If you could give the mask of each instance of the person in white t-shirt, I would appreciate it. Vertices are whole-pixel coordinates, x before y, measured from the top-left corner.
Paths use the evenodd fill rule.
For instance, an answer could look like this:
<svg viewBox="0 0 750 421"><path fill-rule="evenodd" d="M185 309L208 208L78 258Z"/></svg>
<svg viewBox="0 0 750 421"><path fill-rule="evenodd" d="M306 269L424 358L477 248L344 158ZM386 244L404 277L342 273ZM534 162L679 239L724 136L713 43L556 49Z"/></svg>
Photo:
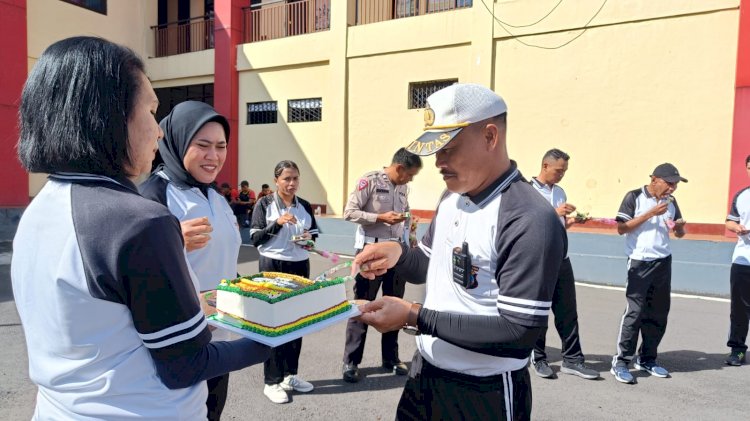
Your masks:
<svg viewBox="0 0 750 421"><path fill-rule="evenodd" d="M625 195L616 218L618 233L625 236L625 247L628 258L626 294L627 305L620 324L617 343L617 354L613 356L611 372L617 381L624 383L635 383L634 378L627 367L637 354L634 363L635 368L660 378L669 378L669 371L657 362L657 349L666 330L670 304L672 255L669 235L672 231L677 238L685 236L685 223L676 200L673 195L680 182L688 182L680 174L675 166L669 163L664 163L657 166L651 174L649 184L629 192ZM642 338L640 347L636 350L639 334Z"/></svg>
<svg viewBox="0 0 750 421"><path fill-rule="evenodd" d="M566 256L562 263L558 274L551 308L555 318L555 327L561 339L562 345L561 353L563 360L560 371L567 374L571 374L586 379L595 379L599 377L599 372L585 365L585 357L582 351L579 334L578 320L575 285L575 279L570 259ZM540 174L529 183L552 205L559 217L561 223L566 229L575 223L576 219L570 214L575 211L576 207L567 201L566 193L558 184L564 177L568 167L570 156L559 149L551 149L543 156ZM554 373L548 363L545 348L547 327L544 327L538 338L531 356L531 366L537 376L544 378L555 378Z"/></svg>
<svg viewBox="0 0 750 421"><path fill-rule="evenodd" d="M726 219L726 229L736 234L738 238L732 258L732 264L730 272L730 292L731 296L730 329L727 345L732 350L726 360L727 365L740 366L745 362L747 347L746 340L750 315L750 229L750 187L745 187L736 194L733 200L730 212ZM748 174L750 176L750 154L745 161Z"/></svg>

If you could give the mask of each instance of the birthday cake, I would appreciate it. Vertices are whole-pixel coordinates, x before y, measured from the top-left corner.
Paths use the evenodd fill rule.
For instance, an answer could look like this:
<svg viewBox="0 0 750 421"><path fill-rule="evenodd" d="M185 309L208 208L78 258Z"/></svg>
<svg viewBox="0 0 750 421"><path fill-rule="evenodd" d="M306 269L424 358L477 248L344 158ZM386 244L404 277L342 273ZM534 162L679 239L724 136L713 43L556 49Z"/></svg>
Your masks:
<svg viewBox="0 0 750 421"><path fill-rule="evenodd" d="M276 337L319 322L350 310L351 304L346 300L345 278L336 278L328 280L314 281L295 275L273 272L262 273L230 280L222 280L216 291L216 306L218 313L214 318L230 325L270 337Z"/></svg>

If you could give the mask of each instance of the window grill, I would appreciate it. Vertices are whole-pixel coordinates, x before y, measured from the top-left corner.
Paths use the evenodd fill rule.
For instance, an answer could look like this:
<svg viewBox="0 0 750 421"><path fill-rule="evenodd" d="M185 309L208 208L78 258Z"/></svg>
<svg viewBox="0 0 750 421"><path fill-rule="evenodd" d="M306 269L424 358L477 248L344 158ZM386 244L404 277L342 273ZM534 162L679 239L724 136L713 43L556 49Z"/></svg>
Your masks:
<svg viewBox="0 0 750 421"><path fill-rule="evenodd" d="M322 98L308 98L306 99L297 99L288 101L288 122L301 122L322 121Z"/></svg>
<svg viewBox="0 0 750 421"><path fill-rule="evenodd" d="M247 125L264 124L270 124L277 123L277 115L278 107L276 101L267 101L263 102L247 103Z"/></svg>
<svg viewBox="0 0 750 421"><path fill-rule="evenodd" d="M432 94L437 91L453 84L458 83L458 79L446 79L448 80L443 80L420 82L413 82L409 84L409 103L408 108L411 109L425 108L427 98Z"/></svg>

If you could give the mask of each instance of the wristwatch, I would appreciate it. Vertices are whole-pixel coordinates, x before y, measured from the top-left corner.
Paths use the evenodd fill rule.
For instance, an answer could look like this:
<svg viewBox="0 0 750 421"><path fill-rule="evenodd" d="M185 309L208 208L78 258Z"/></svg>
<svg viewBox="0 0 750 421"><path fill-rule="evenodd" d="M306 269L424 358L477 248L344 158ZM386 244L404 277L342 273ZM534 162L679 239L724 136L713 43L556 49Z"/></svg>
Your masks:
<svg viewBox="0 0 750 421"><path fill-rule="evenodd" d="M403 326L402 331L407 334L412 335L420 335L421 333L417 327L419 311L420 311L422 307L422 303L413 302L410 308L406 324Z"/></svg>

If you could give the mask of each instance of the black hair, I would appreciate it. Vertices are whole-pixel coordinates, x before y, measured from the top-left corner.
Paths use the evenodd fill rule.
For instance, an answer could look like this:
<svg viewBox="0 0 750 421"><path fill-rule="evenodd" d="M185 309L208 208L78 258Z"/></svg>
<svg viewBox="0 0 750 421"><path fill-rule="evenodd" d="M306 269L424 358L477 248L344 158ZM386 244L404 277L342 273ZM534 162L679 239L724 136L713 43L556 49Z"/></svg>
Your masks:
<svg viewBox="0 0 750 421"><path fill-rule="evenodd" d="M242 186L246 186L249 187L249 185L248 181L244 180L242 180L240 184L241 188Z"/></svg>
<svg viewBox="0 0 750 421"><path fill-rule="evenodd" d="M746 166L749 164L750 164L750 156L749 154L746 158L745 162Z"/></svg>
<svg viewBox="0 0 750 421"><path fill-rule="evenodd" d="M296 163L290 160L283 160L277 164L274 170L274 177L277 178L280 176L284 169L291 168L295 169L299 174L299 169Z"/></svg>
<svg viewBox="0 0 750 421"><path fill-rule="evenodd" d="M554 161L561 159L567 162L570 158L570 156L566 153L558 149L554 148L546 152L543 157L542 161L549 160L547 159L556 160Z"/></svg>
<svg viewBox="0 0 750 421"><path fill-rule="evenodd" d="M269 185L264 183L263 185L262 183L261 189L267 189L271 187Z"/></svg>
<svg viewBox="0 0 750 421"><path fill-rule="evenodd" d="M409 169L418 168L422 168L422 161L419 155L408 152L406 148L402 147L395 153L392 159L392 164L401 164L404 168Z"/></svg>
<svg viewBox="0 0 750 421"><path fill-rule="evenodd" d="M18 155L22 165L30 172L82 172L113 176L124 176L131 163L128 148L128 121L141 88L140 73L144 73L144 64L137 54L128 48L97 37L72 37L54 43L45 50L30 73L23 89L19 114L20 122L20 137L18 145Z"/></svg>
<svg viewBox="0 0 750 421"><path fill-rule="evenodd" d="M221 184L221 188L231 188L230 184L226 182L225 182Z"/></svg>

